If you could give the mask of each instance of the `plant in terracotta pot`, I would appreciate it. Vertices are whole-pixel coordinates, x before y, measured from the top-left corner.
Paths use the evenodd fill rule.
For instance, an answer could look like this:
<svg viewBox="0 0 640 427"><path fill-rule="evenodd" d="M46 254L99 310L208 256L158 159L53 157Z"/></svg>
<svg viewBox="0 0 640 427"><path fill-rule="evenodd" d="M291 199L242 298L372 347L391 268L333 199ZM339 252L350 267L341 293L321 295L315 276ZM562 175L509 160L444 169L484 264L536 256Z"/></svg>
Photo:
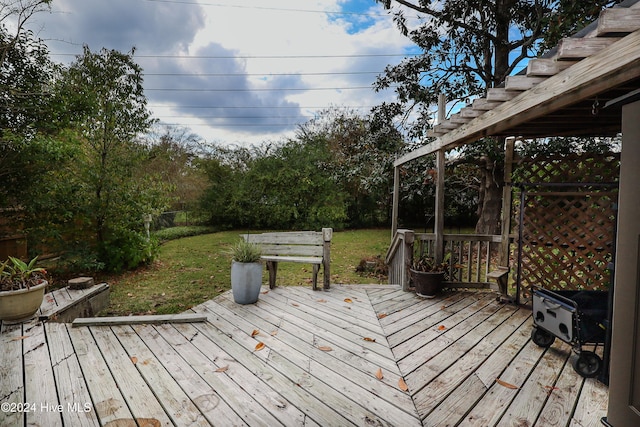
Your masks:
<svg viewBox="0 0 640 427"><path fill-rule="evenodd" d="M239 240L232 248L231 253L232 257L231 276L231 284L234 301L239 304L251 304L257 302L262 284L262 264L260 260L262 252L259 245L242 240Z"/></svg>
<svg viewBox="0 0 640 427"><path fill-rule="evenodd" d="M410 278L417 295L426 298L433 298L441 291L444 278L449 269L448 256L440 263L436 263L434 257L423 255L414 258L410 271Z"/></svg>
<svg viewBox="0 0 640 427"><path fill-rule="evenodd" d="M39 308L43 302L45 288L48 283L46 279L46 270L36 266L37 256L27 263L15 257L9 257L9 259L0 264L0 320L7 321L18 321L29 319Z"/></svg>

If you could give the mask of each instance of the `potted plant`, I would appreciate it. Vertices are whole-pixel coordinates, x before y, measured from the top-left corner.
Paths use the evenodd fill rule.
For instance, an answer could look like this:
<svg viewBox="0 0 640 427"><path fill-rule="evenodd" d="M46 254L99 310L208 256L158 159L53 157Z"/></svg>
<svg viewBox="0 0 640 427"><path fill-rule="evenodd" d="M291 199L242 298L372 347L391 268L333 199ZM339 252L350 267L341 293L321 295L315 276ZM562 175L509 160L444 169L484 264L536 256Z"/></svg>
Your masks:
<svg viewBox="0 0 640 427"><path fill-rule="evenodd" d="M231 277L231 284L234 301L239 304L252 304L257 302L262 284L262 276L261 249L259 245L248 242L242 239L233 246L231 252L232 256Z"/></svg>
<svg viewBox="0 0 640 427"><path fill-rule="evenodd" d="M449 265L445 258L442 263L436 263L434 257L423 255L414 258L410 271L410 278L413 285L418 296L428 298L434 298L441 290L445 275L448 271Z"/></svg>
<svg viewBox="0 0 640 427"><path fill-rule="evenodd" d="M19 321L29 319L40 307L43 301L45 288L48 283L46 279L46 270L43 268L35 267L37 256L27 263L15 257L9 257L9 259L0 264L0 320L5 321Z"/></svg>

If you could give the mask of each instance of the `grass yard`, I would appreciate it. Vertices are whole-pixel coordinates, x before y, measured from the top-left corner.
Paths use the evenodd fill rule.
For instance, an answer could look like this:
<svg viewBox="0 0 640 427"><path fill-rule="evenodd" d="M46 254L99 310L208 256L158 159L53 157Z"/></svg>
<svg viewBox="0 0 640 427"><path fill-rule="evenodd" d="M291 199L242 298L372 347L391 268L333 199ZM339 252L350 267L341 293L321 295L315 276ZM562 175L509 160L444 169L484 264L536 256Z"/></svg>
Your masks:
<svg viewBox="0 0 640 427"><path fill-rule="evenodd" d="M139 314L161 314L178 313L215 297L230 288L230 271L231 257L227 252L230 246L239 239L240 231L228 231L170 240L161 246L158 258L153 265L120 275L101 279L111 285L110 306L99 314L107 316ZM331 283L353 284L386 283L386 277L357 273L356 268L362 259L379 256L383 258L390 242L390 229L366 229L334 232L331 249ZM282 262L278 267L277 286L301 285L311 287L312 265ZM263 283L267 283L267 272L265 267L263 275ZM319 284L323 283L320 271Z"/></svg>

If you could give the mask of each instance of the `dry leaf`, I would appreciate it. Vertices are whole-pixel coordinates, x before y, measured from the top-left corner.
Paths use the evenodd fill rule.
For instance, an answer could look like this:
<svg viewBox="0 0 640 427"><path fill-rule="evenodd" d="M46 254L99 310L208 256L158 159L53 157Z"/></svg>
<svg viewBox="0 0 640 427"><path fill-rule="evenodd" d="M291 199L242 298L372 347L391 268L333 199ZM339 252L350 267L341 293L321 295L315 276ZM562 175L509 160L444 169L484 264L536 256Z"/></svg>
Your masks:
<svg viewBox="0 0 640 427"><path fill-rule="evenodd" d="M317 301L317 302L321 303L325 303L328 301L324 299L320 299L318 300Z"/></svg>
<svg viewBox="0 0 640 427"><path fill-rule="evenodd" d="M439 308L442 310L443 310L447 307L444 305Z"/></svg>
<svg viewBox="0 0 640 427"><path fill-rule="evenodd" d="M136 364L138 362L138 358L134 356L130 356L132 357L130 358L133 364Z"/></svg>
<svg viewBox="0 0 640 427"><path fill-rule="evenodd" d="M295 303L291 303L291 305L295 307L299 307L299 304Z"/></svg>
<svg viewBox="0 0 640 427"><path fill-rule="evenodd" d="M229 368L229 366L227 365L222 367L221 367L215 370L214 372L219 373L226 372Z"/></svg>
<svg viewBox="0 0 640 427"><path fill-rule="evenodd" d="M279 330L275 330L273 331L272 331L270 335L273 336L277 335L278 331Z"/></svg>
<svg viewBox="0 0 640 427"><path fill-rule="evenodd" d="M438 325L438 330L439 330L441 331L446 329L446 326L442 325L440 325L439 327Z"/></svg>
<svg viewBox="0 0 640 427"><path fill-rule="evenodd" d="M409 390L407 385L403 378L400 378L398 382L398 386L402 391L406 392Z"/></svg>
<svg viewBox="0 0 640 427"><path fill-rule="evenodd" d="M265 294L269 293L269 290L268 290L261 292L261 294Z"/></svg>
<svg viewBox="0 0 640 427"><path fill-rule="evenodd" d="M255 347L255 351L258 351L262 350L265 346L266 345L262 342L259 342Z"/></svg>
<svg viewBox="0 0 640 427"><path fill-rule="evenodd" d="M260 333L260 331L256 329L252 331L251 336L252 337L254 337Z"/></svg>
<svg viewBox="0 0 640 427"><path fill-rule="evenodd" d="M379 369L377 370L375 375L377 379L382 380L383 378L383 373L381 368L377 368Z"/></svg>
<svg viewBox="0 0 640 427"><path fill-rule="evenodd" d="M381 313L377 315L378 319L381 319L387 317L387 314L385 313Z"/></svg>
<svg viewBox="0 0 640 427"><path fill-rule="evenodd" d="M348 303L352 303L353 302L352 299L348 298L346 298L345 297L344 302Z"/></svg>
<svg viewBox="0 0 640 427"><path fill-rule="evenodd" d="M12 339L12 341L18 341L23 340L29 337L30 336L24 335L23 336L19 336Z"/></svg>
<svg viewBox="0 0 640 427"><path fill-rule="evenodd" d="M327 346L320 346L317 348L323 351L332 351L333 349L331 347Z"/></svg>
<svg viewBox="0 0 640 427"><path fill-rule="evenodd" d="M511 389L517 389L520 388L512 384L506 382L498 378L496 378L496 382L504 387Z"/></svg>
<svg viewBox="0 0 640 427"><path fill-rule="evenodd" d="M366 337L362 339L366 340L365 341L373 342L377 341L375 339L367 337Z"/></svg>

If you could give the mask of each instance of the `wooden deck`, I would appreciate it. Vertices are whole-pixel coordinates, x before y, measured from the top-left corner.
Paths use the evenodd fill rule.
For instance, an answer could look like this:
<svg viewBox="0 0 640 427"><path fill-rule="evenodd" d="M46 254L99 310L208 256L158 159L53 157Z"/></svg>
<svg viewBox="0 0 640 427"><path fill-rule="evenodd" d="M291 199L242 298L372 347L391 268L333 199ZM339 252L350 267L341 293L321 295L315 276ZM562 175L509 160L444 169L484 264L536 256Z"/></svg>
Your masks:
<svg viewBox="0 0 640 427"><path fill-rule="evenodd" d="M570 349L558 341L545 352L530 341L530 310L497 303L493 293L456 291L425 301L391 286L335 286L328 292L314 292L310 288L288 287L265 291L256 305L240 306L232 302L229 292L192 310L207 315L207 322L73 327L69 324L46 322L3 327L0 337L0 426L40 425L45 426L187 426L230 425L343 426L347 425L398 426L599 426L607 408L608 390L599 381L579 377L568 362Z"/></svg>

